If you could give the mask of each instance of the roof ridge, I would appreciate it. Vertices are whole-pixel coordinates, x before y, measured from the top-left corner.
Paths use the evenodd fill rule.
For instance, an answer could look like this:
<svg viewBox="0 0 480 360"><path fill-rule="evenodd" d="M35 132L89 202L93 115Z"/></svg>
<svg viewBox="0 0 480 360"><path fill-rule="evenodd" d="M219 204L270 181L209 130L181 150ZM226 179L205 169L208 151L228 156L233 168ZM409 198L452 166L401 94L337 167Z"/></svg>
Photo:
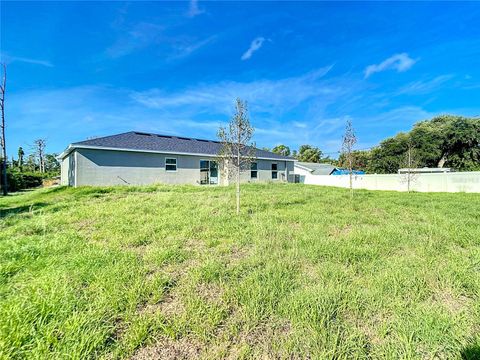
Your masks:
<svg viewBox="0 0 480 360"><path fill-rule="evenodd" d="M135 131L126 131L128 132L124 132L112 135L103 136L95 137L88 139L80 141L74 142L71 144L77 144L92 140L94 140L103 139L115 136L123 135L131 133L135 133Z"/></svg>

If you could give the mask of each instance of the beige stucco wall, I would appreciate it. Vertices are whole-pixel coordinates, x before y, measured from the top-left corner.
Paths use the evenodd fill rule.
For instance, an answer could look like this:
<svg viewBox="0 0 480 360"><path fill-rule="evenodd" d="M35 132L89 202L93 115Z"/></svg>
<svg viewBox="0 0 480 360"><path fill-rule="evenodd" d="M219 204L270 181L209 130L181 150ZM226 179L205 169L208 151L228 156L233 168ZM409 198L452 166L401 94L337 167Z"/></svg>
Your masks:
<svg viewBox="0 0 480 360"><path fill-rule="evenodd" d="M200 160L215 160L214 157L187 155L175 155L151 153L89 149L75 149L69 156L62 161L62 184L74 186L91 185L105 186L112 185L143 185L156 183L179 184L200 184ZM250 171L243 172L241 178L243 182L252 181L275 181L279 182L288 180L287 174L293 174L293 162L262 160L257 160L258 166L258 180L250 180ZM177 172L165 171L165 158L177 158ZM271 180L271 162L276 162L278 167L278 180ZM72 176L64 175L71 172L74 168L76 179L72 180ZM220 176L220 184L226 183L225 176ZM77 163L72 165L72 161L66 161L67 158L75 159Z"/></svg>

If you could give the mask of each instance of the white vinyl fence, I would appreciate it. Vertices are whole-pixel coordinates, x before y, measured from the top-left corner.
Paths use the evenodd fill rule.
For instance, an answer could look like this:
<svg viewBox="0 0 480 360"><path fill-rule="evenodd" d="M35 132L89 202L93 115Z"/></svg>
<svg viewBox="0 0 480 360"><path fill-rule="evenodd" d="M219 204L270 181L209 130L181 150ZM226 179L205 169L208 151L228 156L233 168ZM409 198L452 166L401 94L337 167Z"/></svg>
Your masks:
<svg viewBox="0 0 480 360"><path fill-rule="evenodd" d="M410 188L411 191L425 192L480 192L480 172L454 172L450 173L416 174L411 181ZM406 175L390 174L370 174L366 175L353 175L353 187L356 189L381 190L407 191ZM315 175L302 173L300 177L302 182L307 184L342 187L349 188L349 175Z"/></svg>

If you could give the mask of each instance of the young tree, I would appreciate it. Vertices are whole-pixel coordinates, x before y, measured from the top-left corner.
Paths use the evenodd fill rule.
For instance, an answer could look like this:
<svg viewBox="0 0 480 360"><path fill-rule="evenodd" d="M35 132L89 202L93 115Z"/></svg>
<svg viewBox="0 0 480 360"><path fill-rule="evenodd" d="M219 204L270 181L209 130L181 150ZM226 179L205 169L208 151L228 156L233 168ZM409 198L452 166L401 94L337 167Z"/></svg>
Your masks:
<svg viewBox="0 0 480 360"><path fill-rule="evenodd" d="M39 171L42 173L46 172L45 171L45 156L46 140L44 139L38 139L34 141L34 148L35 154L38 160L39 167Z"/></svg>
<svg viewBox="0 0 480 360"><path fill-rule="evenodd" d="M2 185L3 195L6 196L8 192L7 187L8 189L7 176L7 154L6 150L5 127L5 102L6 80L6 65L2 63L2 67L3 73L2 82L0 85L0 103L1 119L0 128L1 132L0 144L2 152L0 157L2 158L2 167L1 165L2 173L2 177L1 181Z"/></svg>
<svg viewBox="0 0 480 360"><path fill-rule="evenodd" d="M20 170L22 170L24 162L24 159L25 153L22 147L19 147L18 152L18 159L17 163Z"/></svg>
<svg viewBox="0 0 480 360"><path fill-rule="evenodd" d="M410 143L409 141L407 151L405 152L403 164L406 171L400 173L400 181L407 184L407 192L410 192L411 188L411 184L416 181L418 177L418 173L417 173L412 170L419 166L418 165L417 157L415 149L411 141Z"/></svg>
<svg viewBox="0 0 480 360"><path fill-rule="evenodd" d="M346 162L349 171L349 175L350 193L353 198L353 165L354 159L353 148L357 141L355 134L354 129L350 120L347 120L345 131L342 140L342 154Z"/></svg>
<svg viewBox="0 0 480 360"><path fill-rule="evenodd" d="M222 167L227 173L227 179L235 179L236 185L236 213L239 214L240 210L240 175L242 171L249 170L252 162L255 157L255 148L254 144L250 143L254 130L249 121L247 103L237 97L235 107L235 112L227 128L221 127L218 132L218 137L222 143L222 147L218 155L218 160Z"/></svg>

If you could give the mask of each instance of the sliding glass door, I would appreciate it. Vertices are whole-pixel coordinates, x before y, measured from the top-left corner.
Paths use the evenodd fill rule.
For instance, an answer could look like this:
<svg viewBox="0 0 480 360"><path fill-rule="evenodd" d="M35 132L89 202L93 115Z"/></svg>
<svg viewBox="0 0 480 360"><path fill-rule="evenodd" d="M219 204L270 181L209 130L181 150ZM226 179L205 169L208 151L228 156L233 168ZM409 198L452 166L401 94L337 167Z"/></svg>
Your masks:
<svg viewBox="0 0 480 360"><path fill-rule="evenodd" d="M204 185L209 184L214 185L218 184L218 166L216 161L206 160L201 160L200 163L200 184Z"/></svg>

